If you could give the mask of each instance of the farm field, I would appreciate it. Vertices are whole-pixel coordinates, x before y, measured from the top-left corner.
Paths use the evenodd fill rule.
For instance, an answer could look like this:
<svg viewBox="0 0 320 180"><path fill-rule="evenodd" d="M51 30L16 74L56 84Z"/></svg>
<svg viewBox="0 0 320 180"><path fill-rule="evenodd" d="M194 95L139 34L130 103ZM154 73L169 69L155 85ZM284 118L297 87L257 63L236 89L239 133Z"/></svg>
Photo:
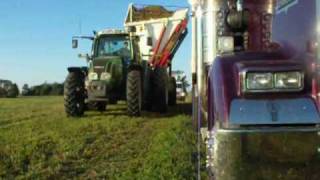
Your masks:
<svg viewBox="0 0 320 180"><path fill-rule="evenodd" d="M123 102L118 105L108 106L107 111L102 113L91 111L87 112L83 118L67 118L64 112L63 97L29 97L31 98L0 99L0 179L69 179L73 178L82 179L196 179L196 155L195 135L192 129L191 113L191 104L183 103L171 109L169 113L165 115L153 113L145 113L139 118L131 118L126 115L126 106Z"/></svg>

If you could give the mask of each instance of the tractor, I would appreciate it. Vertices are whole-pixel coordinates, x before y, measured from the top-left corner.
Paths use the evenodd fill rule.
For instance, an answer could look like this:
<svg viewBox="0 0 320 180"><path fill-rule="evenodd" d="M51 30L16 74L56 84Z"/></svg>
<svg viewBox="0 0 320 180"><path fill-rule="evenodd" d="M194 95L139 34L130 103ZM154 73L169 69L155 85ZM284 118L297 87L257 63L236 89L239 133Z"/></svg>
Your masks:
<svg viewBox="0 0 320 180"><path fill-rule="evenodd" d="M142 97L142 79L141 70L142 66L139 58L139 49L137 46L136 39L127 32L122 30L110 29L94 33L94 36L77 36L73 37L72 44L73 48L78 48L78 39L88 39L92 41L92 51L91 55L86 54L78 56L85 58L88 63L88 67L69 67L68 69L69 73L66 79L64 89L65 105L65 109L68 116L82 116L85 110L89 108L93 108L99 111L105 111L107 103L115 104L120 100L127 100L128 104L128 111L129 115L136 116L140 115L141 111Z"/></svg>
<svg viewBox="0 0 320 180"><path fill-rule="evenodd" d="M68 116L74 117L78 117L83 115L86 109L91 108L101 111L105 111L107 103L114 104L121 100L126 100L128 115L133 116L140 116L142 110L154 111L162 113L166 113L169 105L175 105L175 97L171 96L175 93L175 81L170 77L172 64L171 61L187 33L186 27L187 21L187 9L172 11L168 10L161 6L144 6L140 8L131 4L129 7L128 14L125 20L125 30L117 30L109 29L97 32L94 32L94 36L74 36L72 42L73 49L78 47L78 39L88 39L92 41L92 53L78 56L87 59L88 67L69 67L64 89L65 109ZM167 30L158 31L155 27L162 27Z"/></svg>
<svg viewBox="0 0 320 180"><path fill-rule="evenodd" d="M319 46L319 19L320 5L318 0L203 0L191 0L192 12L192 51L193 117L195 126L198 133L198 148L199 152L204 141L206 152L206 165L210 179L221 180L237 180L241 179L250 180L293 180L320 180L320 111ZM199 169L201 167L199 154Z"/></svg>

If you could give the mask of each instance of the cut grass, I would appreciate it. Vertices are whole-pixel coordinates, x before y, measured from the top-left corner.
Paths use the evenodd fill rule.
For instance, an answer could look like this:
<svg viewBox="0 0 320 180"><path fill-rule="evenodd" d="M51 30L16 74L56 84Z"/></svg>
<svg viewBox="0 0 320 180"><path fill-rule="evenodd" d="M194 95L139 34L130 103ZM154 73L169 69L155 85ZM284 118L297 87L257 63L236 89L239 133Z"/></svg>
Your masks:
<svg viewBox="0 0 320 180"><path fill-rule="evenodd" d="M77 119L67 118L64 112L62 97L33 97L31 98L7 99L0 99L0 179L69 179L73 178L94 179L195 179L196 173L194 154L195 154L195 136L191 127L190 104L180 104L165 115L161 115L153 113L145 113L139 118L126 117L125 104L110 106L105 113L93 112L87 112L85 117Z"/></svg>

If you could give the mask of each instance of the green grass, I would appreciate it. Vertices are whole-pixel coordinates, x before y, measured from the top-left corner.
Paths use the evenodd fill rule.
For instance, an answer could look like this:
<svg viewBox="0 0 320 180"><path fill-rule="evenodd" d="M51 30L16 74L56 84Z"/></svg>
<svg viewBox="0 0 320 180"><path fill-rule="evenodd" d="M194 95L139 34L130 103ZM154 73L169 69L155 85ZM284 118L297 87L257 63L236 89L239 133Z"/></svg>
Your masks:
<svg viewBox="0 0 320 180"><path fill-rule="evenodd" d="M195 179L196 173L194 154L195 154L195 136L192 129L191 118L189 114L190 104L180 104L165 115L161 115L154 113L144 113L142 118L131 118L126 115L125 104L109 106L107 111L103 113L95 112L86 112L85 117L77 119L73 118L67 118L64 112L63 101L62 97L31 97L33 98L0 99L0 179L69 179L73 178L84 179Z"/></svg>

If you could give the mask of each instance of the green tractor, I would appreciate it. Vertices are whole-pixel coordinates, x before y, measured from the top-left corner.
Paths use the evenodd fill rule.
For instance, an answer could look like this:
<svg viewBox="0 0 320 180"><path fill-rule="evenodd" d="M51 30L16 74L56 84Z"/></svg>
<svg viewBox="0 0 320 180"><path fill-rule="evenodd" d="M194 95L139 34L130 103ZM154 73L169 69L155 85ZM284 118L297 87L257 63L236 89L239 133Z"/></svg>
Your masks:
<svg viewBox="0 0 320 180"><path fill-rule="evenodd" d="M128 111L129 115L136 116L140 115L142 103L142 67L139 56L139 49L136 43L136 39L127 32L120 30L105 30L94 34L92 37L86 36L79 36L73 37L72 46L77 49L78 45L78 39L88 39L93 41L92 46L92 51L91 55L79 55L79 57L85 57L88 63L88 67L69 67L68 69L69 73L66 79L64 89L65 108L67 115L73 117L82 116L89 107L99 111L105 111L107 103L114 104L120 100L127 100L128 106Z"/></svg>

